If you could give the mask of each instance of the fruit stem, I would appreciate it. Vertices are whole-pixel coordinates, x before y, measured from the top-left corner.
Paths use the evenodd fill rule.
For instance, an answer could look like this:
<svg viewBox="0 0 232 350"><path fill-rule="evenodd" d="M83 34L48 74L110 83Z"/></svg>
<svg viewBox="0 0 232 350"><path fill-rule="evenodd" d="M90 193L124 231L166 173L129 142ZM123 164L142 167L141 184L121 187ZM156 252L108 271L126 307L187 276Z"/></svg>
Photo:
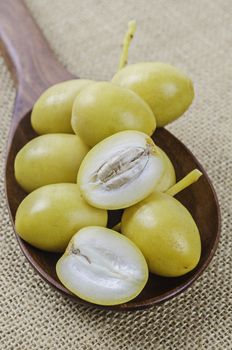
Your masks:
<svg viewBox="0 0 232 350"><path fill-rule="evenodd" d="M171 196L174 196L181 191L187 187L194 183L199 179L202 174L198 169L195 169L192 171L174 185L167 190L166 193L167 194Z"/></svg>
<svg viewBox="0 0 232 350"><path fill-rule="evenodd" d="M136 21L134 20L128 22L128 29L124 36L122 52L120 57L119 66L119 70L123 68L127 63L128 57L128 52L131 40L133 39L135 31L136 31Z"/></svg>

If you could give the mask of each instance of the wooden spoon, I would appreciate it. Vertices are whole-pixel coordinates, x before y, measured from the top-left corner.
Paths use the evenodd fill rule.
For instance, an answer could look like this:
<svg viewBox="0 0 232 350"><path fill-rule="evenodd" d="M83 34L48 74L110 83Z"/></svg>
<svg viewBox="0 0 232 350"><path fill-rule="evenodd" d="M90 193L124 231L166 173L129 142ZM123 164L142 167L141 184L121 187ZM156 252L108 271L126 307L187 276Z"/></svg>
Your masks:
<svg viewBox="0 0 232 350"><path fill-rule="evenodd" d="M0 0L0 29L1 41L4 45L3 53L10 67L17 86L17 93L7 147L7 154L5 180L5 184L9 210L13 225L17 208L26 194L18 185L14 176L14 160L17 153L29 140L36 136L35 132L31 129L30 118L31 110L35 101L46 88L58 82L74 78L55 58L47 42L22 1L18 0ZM203 175L198 182L180 193L177 197L188 209L194 218L200 230L202 243L202 255L198 266L192 271L184 276L176 278L167 278L150 275L149 280L145 288L137 298L125 304L106 308L120 311L142 309L152 305L157 304L177 295L191 285L200 275L210 262L215 252L218 242L220 230L220 216L217 198L211 183L205 171L189 150L175 137L165 129L161 128L155 132L154 138L156 143L168 154L174 165L178 180L195 168L201 169ZM98 307L82 300L70 293L58 280L55 270L55 264L60 255L41 251L24 242L16 233L17 239L21 249L30 263L43 279L78 303ZM115 212L110 215L109 226L111 226L120 220L120 212Z"/></svg>

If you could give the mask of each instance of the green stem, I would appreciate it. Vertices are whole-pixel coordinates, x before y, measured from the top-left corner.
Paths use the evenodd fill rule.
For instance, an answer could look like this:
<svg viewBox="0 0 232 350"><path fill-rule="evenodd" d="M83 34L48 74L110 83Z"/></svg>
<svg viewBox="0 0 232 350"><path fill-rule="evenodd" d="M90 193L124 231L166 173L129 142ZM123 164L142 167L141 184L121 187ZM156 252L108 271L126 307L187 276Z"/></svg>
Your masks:
<svg viewBox="0 0 232 350"><path fill-rule="evenodd" d="M199 179L202 174L198 169L195 169L192 171L182 179L166 191L166 195L167 194L171 196L174 196L181 191L187 187L194 183Z"/></svg>
<svg viewBox="0 0 232 350"><path fill-rule="evenodd" d="M121 55L119 65L119 70L123 68L127 63L128 57L128 52L131 40L133 39L135 31L136 31L136 22L133 20L128 23L128 29L124 37L123 44L122 52Z"/></svg>

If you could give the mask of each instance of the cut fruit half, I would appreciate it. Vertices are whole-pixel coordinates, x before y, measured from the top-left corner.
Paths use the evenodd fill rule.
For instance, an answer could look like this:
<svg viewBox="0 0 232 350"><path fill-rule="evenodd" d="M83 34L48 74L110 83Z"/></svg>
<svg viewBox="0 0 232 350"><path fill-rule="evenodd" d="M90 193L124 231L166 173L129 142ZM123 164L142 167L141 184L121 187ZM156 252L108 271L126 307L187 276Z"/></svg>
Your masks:
<svg viewBox="0 0 232 350"><path fill-rule="evenodd" d="M91 303L102 305L114 305L126 302L136 297L143 289L148 279L148 268L145 259L140 251L133 242L122 235L112 230L96 226L90 226L82 229L73 236L64 254L57 263L56 268L58 277L65 287L79 297Z"/></svg>
<svg viewBox="0 0 232 350"><path fill-rule="evenodd" d="M162 155L154 143L152 139L142 132L134 131L123 131L107 138L91 149L82 162L79 171L77 181L79 185L81 193L87 202L95 207L107 209L118 209L125 208L140 201L152 192L160 181L165 171L165 167Z"/></svg>

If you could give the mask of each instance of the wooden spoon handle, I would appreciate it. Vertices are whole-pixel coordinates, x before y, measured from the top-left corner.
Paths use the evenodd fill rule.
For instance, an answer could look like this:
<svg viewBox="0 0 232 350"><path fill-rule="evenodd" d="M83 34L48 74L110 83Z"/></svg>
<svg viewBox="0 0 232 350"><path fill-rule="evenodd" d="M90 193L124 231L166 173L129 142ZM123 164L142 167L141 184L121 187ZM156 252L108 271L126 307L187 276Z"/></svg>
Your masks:
<svg viewBox="0 0 232 350"><path fill-rule="evenodd" d="M17 94L15 103L14 118L14 125L32 108L35 101L46 88L57 82L73 78L73 76L58 62L39 28L31 16L29 11L22 0L0 0L0 39L3 44L3 54L9 59L10 63L13 67L13 73L17 86Z"/></svg>

